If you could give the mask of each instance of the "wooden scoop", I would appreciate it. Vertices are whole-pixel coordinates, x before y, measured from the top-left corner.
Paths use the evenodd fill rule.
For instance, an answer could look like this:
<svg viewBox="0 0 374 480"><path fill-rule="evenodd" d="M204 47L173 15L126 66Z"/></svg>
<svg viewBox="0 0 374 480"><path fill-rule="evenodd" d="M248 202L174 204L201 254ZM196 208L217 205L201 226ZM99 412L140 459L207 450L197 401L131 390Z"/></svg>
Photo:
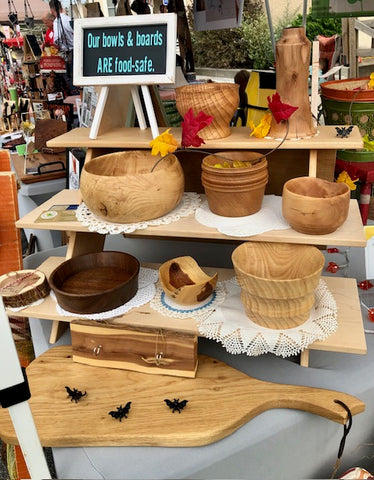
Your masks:
<svg viewBox="0 0 374 480"><path fill-rule="evenodd" d="M363 412L365 404L353 396L335 391L301 386L284 385L257 380L211 357L199 355L199 366L196 378L192 379L148 374L83 365L73 362L71 346L61 346L50 349L31 363L27 370L32 395L30 403L42 445L56 447L89 446L165 446L176 447L205 445L226 437L257 415L272 408L292 408L310 412L344 424L347 419L347 411L333 400L339 400L348 406L352 415ZM3 408L0 412L0 437L7 443L16 444L17 440L7 411ZM131 401L131 407L127 416L120 422L108 414L120 405L124 406ZM166 404L165 399L189 400L181 413L171 411ZM65 386L88 392L77 404L67 397Z"/></svg>

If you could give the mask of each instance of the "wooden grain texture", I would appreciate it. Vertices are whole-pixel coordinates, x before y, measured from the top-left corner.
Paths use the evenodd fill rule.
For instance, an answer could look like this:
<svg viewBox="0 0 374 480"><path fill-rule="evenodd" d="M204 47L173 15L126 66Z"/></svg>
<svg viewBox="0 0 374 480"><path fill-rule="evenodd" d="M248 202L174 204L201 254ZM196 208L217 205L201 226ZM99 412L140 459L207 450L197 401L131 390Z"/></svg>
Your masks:
<svg viewBox="0 0 374 480"><path fill-rule="evenodd" d="M217 83L213 82L209 83L185 85L175 89L176 97L176 107L183 118L191 107L195 117L202 111L206 114L213 117L213 121L208 125L199 131L199 136L205 140L211 140L225 138L231 134L230 122L239 104L239 86L234 83Z"/></svg>
<svg viewBox="0 0 374 480"><path fill-rule="evenodd" d="M247 315L256 323L264 327L277 329L292 328L300 325L306 321L314 304L314 292L318 285L325 259L321 251L314 246L306 245L296 245L284 243L254 242L245 242L235 249L232 255L232 259L237 279L241 289L241 299Z"/></svg>
<svg viewBox="0 0 374 480"><path fill-rule="evenodd" d="M0 294L2 297L5 306L15 308L25 306L46 297L50 293L50 288L48 282L44 273L36 270L21 270L17 271L12 271L0 276Z"/></svg>
<svg viewBox="0 0 374 480"><path fill-rule="evenodd" d="M317 341L310 345L310 350L316 350L342 352L356 354L367 354L367 349L356 279L337 277L322 277L337 303L338 313L338 330L323 341ZM198 334L197 324L193 318L182 319L170 317L165 317L160 313L150 308L149 304L136 308L124 315L110 320L108 324L119 325L130 325L144 328L160 328L171 329L194 334ZM12 312L12 316L29 317L51 320L53 325L57 323L68 325L73 318L60 316L56 310L56 303L49 295L40 306L28 307L21 312ZM64 261L64 257L50 257L38 268L48 276L55 267ZM214 268L203 268L209 275L218 272L220 282L233 277L234 271L230 269ZM143 264L149 268L159 268L157 264Z"/></svg>
<svg viewBox="0 0 374 480"><path fill-rule="evenodd" d="M282 213L287 222L297 231L309 235L320 235L333 233L337 228L345 222L348 216L351 191L347 184L330 182L319 178L305 177L288 180L283 187L282 204Z"/></svg>
<svg viewBox="0 0 374 480"><path fill-rule="evenodd" d="M155 166L156 162L162 157L151 155L151 152L138 151L118 152L94 158L84 165L80 180L80 188L83 200L93 213L106 221L124 223L139 222L160 217L174 209L179 203L182 197L184 189L184 175L178 159L173 155L167 156Z"/></svg>
<svg viewBox="0 0 374 480"><path fill-rule="evenodd" d="M0 172L0 187L1 197L0 220L0 275L10 272L22 269L22 253L20 231L16 226L16 222L18 219L18 209L17 186L14 172Z"/></svg>
<svg viewBox="0 0 374 480"><path fill-rule="evenodd" d="M98 313L114 309L124 304L134 297L138 289L138 276L140 265L138 260L133 256L123 252L105 251L78 256L68 259L56 268L49 277L49 282L61 307L70 312L83 314Z"/></svg>
<svg viewBox="0 0 374 480"><path fill-rule="evenodd" d="M0 149L0 171L9 171L11 170L10 159L10 154L9 150L5 149Z"/></svg>
<svg viewBox="0 0 374 480"><path fill-rule="evenodd" d="M288 123L283 121L279 122L273 118L269 135L279 138L283 138L287 134L287 138L304 138L315 134L316 132L312 117L308 89L309 67L310 63L311 43L305 34L305 29L302 27L284 28L281 38L278 41L276 47L276 89L283 103L297 107L297 110L288 118Z"/></svg>
<svg viewBox="0 0 374 480"><path fill-rule="evenodd" d="M17 174L17 178L25 184L37 183L43 181L66 177L66 155L64 151L63 153L50 154L40 153L33 155L27 157L25 166L25 157L17 154L12 154L12 163ZM26 174L25 172L25 168L36 167L41 167L41 174ZM52 162L61 162L61 163L50 165L46 165Z"/></svg>
<svg viewBox="0 0 374 480"><path fill-rule="evenodd" d="M204 272L193 258L188 256L184 256L171 259L161 265L159 271L159 275L160 283L166 295L178 303L184 305L190 305L197 304L208 298L215 288L219 274L208 275Z"/></svg>
<svg viewBox="0 0 374 480"><path fill-rule="evenodd" d="M267 161L260 152L226 151L228 152L219 152L215 155L206 156L201 163L201 179L207 198L210 210L215 214L228 217L238 217L251 215L258 212L261 208L266 186L268 182L268 174ZM231 165L231 168L218 168L214 165L224 165L225 163ZM234 168L235 162L242 162L241 168Z"/></svg>
<svg viewBox="0 0 374 480"><path fill-rule="evenodd" d="M43 446L63 447L74 446L166 446L175 447L204 445L222 439L259 414L273 408L285 408L298 409L322 416L336 422L345 423L347 415L345 410L333 400L339 400L346 403L353 415L363 412L366 406L357 398L341 392L315 388L271 383L255 379L213 358L200 355L196 378L190 379L123 371L83 365L72 361L72 351L70 345L50 349L35 360L27 369L31 392L30 405L41 442ZM17 440L7 411L3 408L0 412L0 435L4 442L15 444ZM107 413L128 402L132 402L128 418L119 423ZM182 413L172 413L166 405L164 399L189 400ZM65 391L65 385L88 393L77 403L71 402Z"/></svg>
<svg viewBox="0 0 374 480"><path fill-rule="evenodd" d="M35 147L38 151L43 152L47 147L47 142L52 139L61 135L67 132L67 122L61 120L51 119L40 119L36 121L35 130ZM53 147L53 150L48 153L58 153L66 149L63 147Z"/></svg>
<svg viewBox="0 0 374 480"><path fill-rule="evenodd" d="M73 320L70 325L74 361L89 365L130 370L146 373L179 376L192 378L196 376L197 362L197 335L163 328L139 328L122 325L112 325L98 321L86 320Z"/></svg>
<svg viewBox="0 0 374 480"><path fill-rule="evenodd" d="M90 128L77 128L72 131L48 141L46 146L57 147L124 148L138 149L140 148L149 149L149 144L152 139L152 134L150 128L144 130L133 128L114 128L95 139L89 139ZM353 130L348 138L337 139L335 126L319 126L317 134L310 138L305 138L298 141L286 140L279 148L283 150L300 150L304 149L329 150L363 148L363 142L358 127L354 126ZM249 127L232 127L230 135L226 138L207 140L202 149L207 150L233 150L242 149L246 150L271 149L279 146L279 140L273 139L249 137ZM173 127L170 131L180 144L181 138L181 127Z"/></svg>
<svg viewBox="0 0 374 480"><path fill-rule="evenodd" d="M347 221L333 234L323 235L306 235L299 233L292 229L277 231L271 231L249 237L239 238L225 235L210 227L206 227L197 222L193 214L167 225L150 226L146 229L138 230L132 234L126 234L127 237L142 237L204 239L212 241L216 240L241 243L243 241L261 241L278 242L299 243L317 245L330 245L367 246L357 201L352 199L350 203L350 209ZM84 232L88 243L91 235L104 239L106 236L95 233L89 233L88 227L83 226L79 221L41 223L36 221L42 212L57 204L72 204L81 202L81 196L79 190L63 190L15 223L20 228L44 229L73 232ZM84 249L86 239L79 243L79 249Z"/></svg>

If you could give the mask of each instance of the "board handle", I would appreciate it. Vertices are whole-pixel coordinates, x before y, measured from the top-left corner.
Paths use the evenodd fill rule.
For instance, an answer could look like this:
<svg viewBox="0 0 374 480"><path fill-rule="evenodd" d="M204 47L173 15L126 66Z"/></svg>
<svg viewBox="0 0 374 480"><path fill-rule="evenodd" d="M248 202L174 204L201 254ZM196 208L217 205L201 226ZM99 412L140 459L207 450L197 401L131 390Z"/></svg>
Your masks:
<svg viewBox="0 0 374 480"><path fill-rule="evenodd" d="M314 388L302 386L272 384L272 389L277 395L277 399L271 404L272 408L291 408L310 412L329 419L338 423L345 424L348 419L348 415L347 411L339 402L343 403L349 410L352 416L365 411L365 404L356 397L342 392L319 388Z"/></svg>

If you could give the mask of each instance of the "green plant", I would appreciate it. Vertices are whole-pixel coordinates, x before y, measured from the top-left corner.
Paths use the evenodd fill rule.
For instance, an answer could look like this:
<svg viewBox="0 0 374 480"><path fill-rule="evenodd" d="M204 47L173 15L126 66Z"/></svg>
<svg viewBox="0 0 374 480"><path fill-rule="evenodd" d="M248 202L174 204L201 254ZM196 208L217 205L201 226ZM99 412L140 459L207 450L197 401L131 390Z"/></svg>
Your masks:
<svg viewBox="0 0 374 480"><path fill-rule="evenodd" d="M262 9L262 3L257 0L244 0L242 26L235 29L229 29L205 31L193 31L193 14L190 8L188 12L188 16L191 26L191 36L195 65L199 66L217 68L243 68L250 69L252 68L263 69L267 68L273 64L274 60L269 30L265 14Z"/></svg>
<svg viewBox="0 0 374 480"><path fill-rule="evenodd" d="M323 35L328 37L337 34L341 34L342 30L341 19L337 18L316 18L312 17L311 13L308 13L306 20L306 34L310 41L316 40L317 35ZM298 26L302 26L302 15L298 15L295 20L290 25L296 27Z"/></svg>

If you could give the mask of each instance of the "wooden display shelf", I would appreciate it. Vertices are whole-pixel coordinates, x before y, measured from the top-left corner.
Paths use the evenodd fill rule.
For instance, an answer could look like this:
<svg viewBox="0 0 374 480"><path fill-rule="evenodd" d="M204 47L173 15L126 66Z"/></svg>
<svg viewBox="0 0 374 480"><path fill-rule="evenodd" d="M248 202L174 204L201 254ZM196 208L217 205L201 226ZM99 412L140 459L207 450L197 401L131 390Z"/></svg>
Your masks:
<svg viewBox="0 0 374 480"><path fill-rule="evenodd" d="M90 128L77 128L46 142L48 147L64 147L113 148L124 148L149 149L152 136L150 128L143 130L139 128L115 128L93 140L89 138ZM353 149L362 148L363 142L358 128L356 125L348 138L337 138L335 126L319 126L318 134L312 137L298 140L286 140L279 148L283 150L299 150L303 149L318 150ZM258 138L250 137L250 131L248 127L233 127L231 131L231 135L222 139L207 140L202 149L206 150L213 149L217 150L248 149L274 149L281 143L279 139ZM180 145L181 138L181 128L171 128L171 132Z"/></svg>
<svg viewBox="0 0 374 480"><path fill-rule="evenodd" d="M342 392L312 387L272 383L256 379L214 358L200 355L197 376L192 379L155 375L89 366L76 363L72 361L72 350L70 346L60 346L51 349L41 355L26 368L31 391L30 406L42 446L51 447L106 446L153 446L186 447L205 445L221 439L233 433L241 426L264 411L274 408L293 408L313 413L344 424L346 420L346 410L336 403L336 398L345 404L353 415L364 411L366 405L357 398ZM0 435L3 441L10 444L18 444L17 438L7 409L0 409ZM112 417L108 412L115 411L119 405L125 406L127 402L131 402L128 415L121 422ZM169 410L164 399L188 400L186 406L180 413ZM65 385L88 393L77 403L71 402L66 393Z"/></svg>
<svg viewBox="0 0 374 480"><path fill-rule="evenodd" d="M303 366L307 366L309 350L318 350L357 354L366 354L367 350L356 280L348 278L336 277L322 277L338 306L338 330L323 341L315 341L308 349L303 352L301 362ZM195 334L199 333L194 318L182 319L167 317L156 311L147 304L133 309L129 313L111 320L106 320L107 324L119 325L119 324L150 328L163 328ZM69 322L75 318L57 314L55 301L49 295L42 304L28 307L18 312L7 312L13 316L54 320L60 322ZM50 257L38 267L48 278L53 269L64 261L64 257ZM210 274L218 271L219 281L225 280L234 276L234 271L230 269L215 269L210 267L203 270ZM157 269L157 265L146 265Z"/></svg>
<svg viewBox="0 0 374 480"><path fill-rule="evenodd" d="M285 242L315 245L326 245L366 247L366 240L357 201L351 199L348 220L336 232L326 235L307 235L299 233L291 228L284 230L275 230L248 237L235 237L224 235L213 228L207 227L197 222L193 214L167 225L151 226L145 229L136 231L132 234L126 234L127 237L137 237L193 239L215 240L235 242L252 241ZM36 222L41 213L49 209L54 205L63 205L78 204L82 201L79 190L63 190L16 222L16 227L23 228L43 229L76 232L89 232L88 228L77 221L67 222ZM93 236L94 232L89 234Z"/></svg>

